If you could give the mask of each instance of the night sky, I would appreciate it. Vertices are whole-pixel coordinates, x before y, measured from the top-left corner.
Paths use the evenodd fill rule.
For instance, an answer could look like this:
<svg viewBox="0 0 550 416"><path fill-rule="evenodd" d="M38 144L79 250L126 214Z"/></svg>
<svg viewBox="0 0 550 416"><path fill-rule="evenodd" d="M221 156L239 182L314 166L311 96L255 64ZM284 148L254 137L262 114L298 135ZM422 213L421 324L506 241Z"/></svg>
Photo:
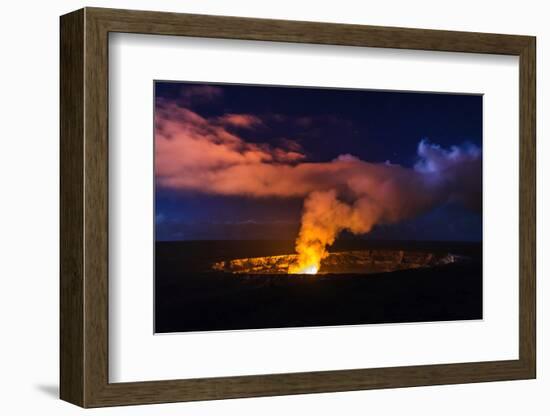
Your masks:
<svg viewBox="0 0 550 416"><path fill-rule="evenodd" d="M155 209L156 240L295 239L299 229L304 197L256 196L213 192L194 185L180 185L186 181L185 172L178 183L159 180L159 166L167 172L176 169L180 158L197 158L201 148L201 133L209 143L218 145L223 141L220 153L208 160L205 166L194 170L192 160L186 161L191 167L186 174L201 176L219 168L220 164L249 162L233 162L234 155L220 154L226 144L237 152L245 153L244 143L259 152L282 156L266 163L295 165L301 163L330 162L341 155L349 155L366 162L381 164L390 163L414 170L419 160L418 147L422 139L450 150L454 146L469 146L482 149L482 95L467 95L263 86L185 83L157 81L155 85L156 139L156 170ZM481 241L482 223L480 212L450 199L416 216L394 224L378 225L369 233L359 237L375 239ZM196 147L186 153L186 146L167 147L166 154L173 155L176 147L179 158L159 156L159 137L162 133L168 142L188 133ZM185 113L185 120L169 130L166 120L176 119ZM189 134L185 125L187 120L194 125ZM345 232L338 238L347 238L351 235Z"/></svg>

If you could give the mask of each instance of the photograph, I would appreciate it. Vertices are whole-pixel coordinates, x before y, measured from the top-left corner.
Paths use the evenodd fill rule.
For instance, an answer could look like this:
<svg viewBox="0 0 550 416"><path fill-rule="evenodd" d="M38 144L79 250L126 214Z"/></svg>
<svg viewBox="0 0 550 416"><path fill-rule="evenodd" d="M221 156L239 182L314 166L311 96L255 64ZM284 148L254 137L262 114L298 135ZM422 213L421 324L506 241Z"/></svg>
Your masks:
<svg viewBox="0 0 550 416"><path fill-rule="evenodd" d="M501 12L496 25L493 7L463 7L450 14L433 7L400 7L378 4L364 11L337 4L330 12L293 3L288 11L249 7L183 9L145 5L138 10L71 6L41 14L41 35L12 30L24 39L13 43L17 58L33 70L41 56L59 56L50 70L41 67L31 80L7 83L19 99L6 100L18 115L7 142L22 149L5 152L12 166L4 176L17 192L4 206L27 213L22 221L4 215L15 231L10 246L24 247L12 270L38 276L34 285L25 277L6 280L23 283L21 294L7 289L6 316L32 303L40 313L24 313L7 334L22 329L33 337L22 341L41 348L37 365L14 365L7 379L29 380L34 386L10 394L14 406L27 403L73 414L83 408L161 409L181 405L231 415L250 403L250 413L335 413L342 409L364 409L361 400L390 414L441 415L453 402L456 414L500 408L501 413L537 413L549 383L540 381L540 295L541 228L540 167L545 165L537 145L537 102L541 96L541 45L550 29L541 14L524 5ZM54 95L59 105L42 105L31 115L22 85L32 87L32 105ZM48 146L53 187L43 183ZM28 175L27 187L16 183L22 169ZM48 217L43 195L54 196ZM55 282L43 279L50 263ZM42 244L48 232L58 244ZM36 130L36 134L21 134L24 127Z"/></svg>
<svg viewBox="0 0 550 416"><path fill-rule="evenodd" d="M254 85L156 80L154 84L154 272L154 333L165 333L475 320L483 319L482 239L482 168L483 94L353 89L275 85Z"/></svg>

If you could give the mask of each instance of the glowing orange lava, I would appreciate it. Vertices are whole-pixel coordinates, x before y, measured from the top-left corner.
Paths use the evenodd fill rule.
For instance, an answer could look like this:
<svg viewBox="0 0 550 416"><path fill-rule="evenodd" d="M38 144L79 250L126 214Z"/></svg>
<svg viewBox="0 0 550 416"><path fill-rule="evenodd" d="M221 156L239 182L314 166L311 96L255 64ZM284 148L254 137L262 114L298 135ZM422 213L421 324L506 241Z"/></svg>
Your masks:
<svg viewBox="0 0 550 416"><path fill-rule="evenodd" d="M298 253L296 262L289 265L288 272L290 274L317 274L321 266L321 262L328 254L324 245L317 240L309 241L298 239L296 247Z"/></svg>
<svg viewBox="0 0 550 416"><path fill-rule="evenodd" d="M296 266L290 266L289 269L288 273L291 274L309 274L313 275L317 274L319 268L315 265L306 266L300 269L298 265L294 265Z"/></svg>

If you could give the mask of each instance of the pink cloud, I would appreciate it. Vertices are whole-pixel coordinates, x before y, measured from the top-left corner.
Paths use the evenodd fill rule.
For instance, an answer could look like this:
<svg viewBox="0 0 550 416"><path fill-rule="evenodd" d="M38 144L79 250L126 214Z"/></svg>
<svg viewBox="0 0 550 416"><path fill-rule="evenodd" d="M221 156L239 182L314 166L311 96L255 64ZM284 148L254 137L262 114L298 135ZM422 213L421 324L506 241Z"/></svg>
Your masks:
<svg viewBox="0 0 550 416"><path fill-rule="evenodd" d="M248 129L259 126L263 124L262 120L258 117L253 115L247 114L239 114L229 113L231 114L226 114L218 118L217 121L221 124L225 126L241 128Z"/></svg>
<svg viewBox="0 0 550 416"><path fill-rule="evenodd" d="M267 144L247 142L221 125L217 121L205 118L186 108L179 107L173 103L158 99L155 116L155 147L156 175L158 183L162 186L201 190L201 182L209 183L208 188L202 189L205 192L211 192L216 186L210 182L215 181L217 175L223 176L223 172L233 167L256 167L265 164L271 164L294 163L303 159L304 155L298 152L274 147Z"/></svg>

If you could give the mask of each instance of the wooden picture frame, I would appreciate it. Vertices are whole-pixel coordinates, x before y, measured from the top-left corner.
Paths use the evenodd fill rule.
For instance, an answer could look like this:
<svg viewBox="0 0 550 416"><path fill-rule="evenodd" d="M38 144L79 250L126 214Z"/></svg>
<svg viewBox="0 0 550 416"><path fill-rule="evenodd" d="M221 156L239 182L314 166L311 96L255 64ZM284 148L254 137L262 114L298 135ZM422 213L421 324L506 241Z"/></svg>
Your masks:
<svg viewBox="0 0 550 416"><path fill-rule="evenodd" d="M342 391L536 378L535 291L535 105L535 37L523 36L336 24L92 8L86 8L61 16L61 96L61 168L60 369L60 395L62 399L83 407L92 407ZM122 383L110 383L108 377L108 43L109 32L116 32L322 44L510 55L519 56L520 84L520 187L519 360L514 360L297 373Z"/></svg>

